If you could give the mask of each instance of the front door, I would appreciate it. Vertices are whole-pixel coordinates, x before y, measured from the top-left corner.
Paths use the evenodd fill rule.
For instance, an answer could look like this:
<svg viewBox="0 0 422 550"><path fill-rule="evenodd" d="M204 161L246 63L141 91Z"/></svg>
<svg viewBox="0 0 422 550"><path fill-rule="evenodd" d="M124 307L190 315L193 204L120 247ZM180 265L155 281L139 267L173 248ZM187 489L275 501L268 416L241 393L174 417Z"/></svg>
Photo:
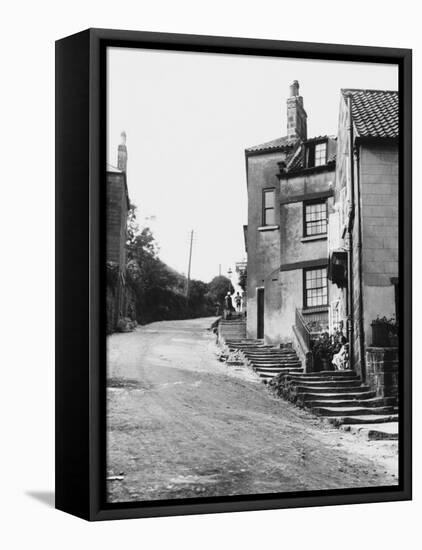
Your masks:
<svg viewBox="0 0 422 550"><path fill-rule="evenodd" d="M264 288L258 288L257 291L257 338L260 339L264 338Z"/></svg>

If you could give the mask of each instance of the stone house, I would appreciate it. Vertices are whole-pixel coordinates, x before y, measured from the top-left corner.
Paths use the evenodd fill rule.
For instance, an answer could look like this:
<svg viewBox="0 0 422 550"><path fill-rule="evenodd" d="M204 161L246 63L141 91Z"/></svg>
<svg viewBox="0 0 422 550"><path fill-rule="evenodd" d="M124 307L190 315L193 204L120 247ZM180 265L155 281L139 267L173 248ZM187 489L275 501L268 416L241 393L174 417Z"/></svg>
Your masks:
<svg viewBox="0 0 422 550"><path fill-rule="evenodd" d="M122 132L122 142L118 148L118 158L117 167L107 164L106 173L106 283L107 333L112 332L116 329L119 319L129 316L133 299L131 291L126 282L126 272L127 254L126 250L127 232L127 219L130 206L126 179L127 151L125 140L126 136Z"/></svg>
<svg viewBox="0 0 422 550"><path fill-rule="evenodd" d="M342 89L340 101L337 152L337 161L333 208L328 217L329 276L332 282L330 301L330 329L335 330L340 324L347 328L352 365L361 377L376 386L374 369L381 363L388 364L389 374L381 373L382 384L397 386L397 349L373 349L372 344L372 322L377 318L398 316L398 230L398 203L399 199L398 176L398 150L399 128L398 93L393 91Z"/></svg>
<svg viewBox="0 0 422 550"><path fill-rule="evenodd" d="M320 136L308 139L307 132L307 115L302 98L299 94L299 83L295 80L290 88L290 96L287 100L287 136L245 150L248 194L247 257L248 284L247 289L248 304L247 335L252 338L265 338L266 342L275 344L293 342L303 356L307 350L302 335L304 323L315 324L320 328L328 326L328 284L327 275L328 259L327 236L327 219L334 191L336 140L333 136Z"/></svg>

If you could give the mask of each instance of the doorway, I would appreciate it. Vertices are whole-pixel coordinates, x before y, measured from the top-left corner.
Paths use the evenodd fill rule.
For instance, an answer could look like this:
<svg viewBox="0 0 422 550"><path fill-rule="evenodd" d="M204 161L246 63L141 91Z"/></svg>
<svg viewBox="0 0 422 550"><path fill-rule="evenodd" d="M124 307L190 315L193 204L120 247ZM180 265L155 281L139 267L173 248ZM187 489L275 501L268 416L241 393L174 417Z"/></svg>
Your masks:
<svg viewBox="0 0 422 550"><path fill-rule="evenodd" d="M258 288L257 291L257 339L264 339L264 288Z"/></svg>

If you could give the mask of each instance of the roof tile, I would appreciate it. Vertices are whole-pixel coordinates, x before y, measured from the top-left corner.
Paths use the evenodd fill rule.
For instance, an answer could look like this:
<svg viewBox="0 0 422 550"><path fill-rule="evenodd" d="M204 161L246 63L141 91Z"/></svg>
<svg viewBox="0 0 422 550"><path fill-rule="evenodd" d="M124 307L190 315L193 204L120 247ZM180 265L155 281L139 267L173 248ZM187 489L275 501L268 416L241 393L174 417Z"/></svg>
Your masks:
<svg viewBox="0 0 422 550"><path fill-rule="evenodd" d="M394 91L370 90L342 89L343 96L352 95L352 114L355 127L358 133L359 137L394 138L398 137L399 133L398 98L398 92Z"/></svg>
<svg viewBox="0 0 422 550"><path fill-rule="evenodd" d="M278 138L271 141L267 142L254 146L252 146L246 149L246 152L252 152L261 151L265 150L278 149L285 146L291 146L295 144L295 140L289 140L286 135L282 137Z"/></svg>

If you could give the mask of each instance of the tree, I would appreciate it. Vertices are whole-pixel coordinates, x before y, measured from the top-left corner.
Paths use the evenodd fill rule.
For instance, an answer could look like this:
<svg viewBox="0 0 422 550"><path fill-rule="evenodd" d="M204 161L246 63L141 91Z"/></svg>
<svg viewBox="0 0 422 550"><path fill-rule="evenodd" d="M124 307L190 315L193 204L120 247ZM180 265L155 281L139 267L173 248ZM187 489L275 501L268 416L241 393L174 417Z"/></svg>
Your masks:
<svg viewBox="0 0 422 550"><path fill-rule="evenodd" d="M231 283L230 279L222 275L213 278L208 287L207 299L215 306L217 304L222 306L224 299L228 292L233 293L234 289Z"/></svg>
<svg viewBox="0 0 422 550"><path fill-rule="evenodd" d="M190 283L188 300L185 295L186 283L186 277L182 275L163 262L158 256L159 248L149 227L144 227L141 231L136 220L136 207L132 204L128 213L127 230L127 243L128 259L126 272L128 281L134 290L136 299L137 322L144 323L155 321L187 318L212 315L216 299L222 299L231 287L230 281L222 276L221 291L215 285L211 300L208 295L210 286L201 281L193 280Z"/></svg>
<svg viewBox="0 0 422 550"><path fill-rule="evenodd" d="M215 309L214 305L207 297L209 285L202 281L196 280L191 280L189 288L188 305L188 310L189 316L195 317L212 315Z"/></svg>

